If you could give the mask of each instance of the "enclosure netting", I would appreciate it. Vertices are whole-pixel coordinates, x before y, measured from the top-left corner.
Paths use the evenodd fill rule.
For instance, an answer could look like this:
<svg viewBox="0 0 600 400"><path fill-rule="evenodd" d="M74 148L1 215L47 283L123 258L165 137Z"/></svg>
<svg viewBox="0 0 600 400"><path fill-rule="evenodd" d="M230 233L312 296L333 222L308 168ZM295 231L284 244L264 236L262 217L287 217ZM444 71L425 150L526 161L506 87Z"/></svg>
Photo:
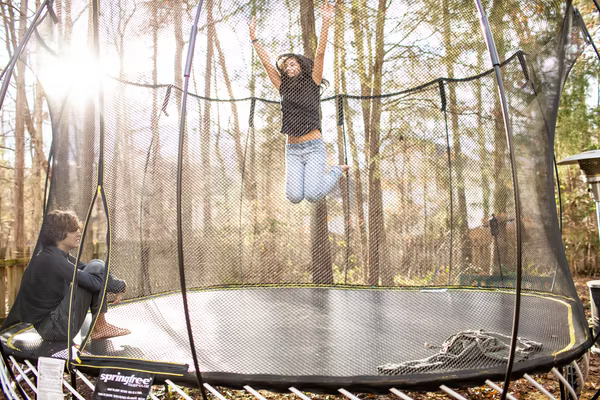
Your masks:
<svg viewBox="0 0 600 400"><path fill-rule="evenodd" d="M322 133L329 165L348 163L352 167L323 202L292 204L285 196L285 136L281 134L281 104L252 47L246 21L256 15L257 37L274 61L280 53L313 51L322 23L320 4L302 0L282 2L207 0L203 4L190 83L183 152L178 150L183 68L196 5L183 2L119 0L99 2L98 33L100 61L78 65L87 50L93 55L92 3L73 0L69 10L57 0L58 25L46 17L32 40L38 63L30 63L47 89L54 133L52 170L48 209L73 208L84 220L97 187L98 167L101 162L110 230L109 271L127 281L126 303L108 310L133 328L127 346L115 339L83 347L94 356L120 356L141 360L193 364L182 305L177 239L177 189L178 157L182 157L182 230L185 280L190 301L190 318L202 373L303 377L382 377L375 366L421 359L437 354L442 341L463 330L482 330L511 335L517 255L516 224L522 225L523 300L519 336L543 344L523 362L531 368L574 355L590 339L565 257L556 214L553 173L554 128L561 89L569 70L586 44L581 18L561 1L484 2L501 60L520 189L521 216L515 215L512 169L496 82L474 2L453 1L339 1L330 28L323 76L331 82L322 94ZM437 367L400 371L400 375L456 373L503 367L503 362L481 356ZM103 241L106 225L100 198L93 208L83 247L90 250L92 241ZM86 70L86 82L56 83L56 65ZM99 159L101 116L104 121L104 155ZM89 88L97 78L103 101ZM313 10L317 29L310 34ZM135 343L150 343L148 351Z"/></svg>

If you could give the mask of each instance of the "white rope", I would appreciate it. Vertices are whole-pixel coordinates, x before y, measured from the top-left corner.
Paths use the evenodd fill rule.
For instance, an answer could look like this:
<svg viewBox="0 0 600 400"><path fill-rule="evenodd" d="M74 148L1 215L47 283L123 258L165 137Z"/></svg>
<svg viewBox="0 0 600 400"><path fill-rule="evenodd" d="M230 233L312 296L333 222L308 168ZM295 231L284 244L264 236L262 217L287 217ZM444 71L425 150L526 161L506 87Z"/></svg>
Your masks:
<svg viewBox="0 0 600 400"><path fill-rule="evenodd" d="M183 391L179 386L175 384L171 381L167 379L164 381L171 387L180 395L185 399L188 400L193 400L190 396Z"/></svg>
<svg viewBox="0 0 600 400"><path fill-rule="evenodd" d="M489 380L486 380L485 382L486 384L494 389L501 394L503 393L503 389L501 388L493 382ZM509 393L508 392L506 397L510 399L511 400L517 400L514 396Z"/></svg>
<svg viewBox="0 0 600 400"><path fill-rule="evenodd" d="M459 400L468 400L468 399L456 392L448 387L444 385L441 385L440 388L442 390L451 396Z"/></svg>
<svg viewBox="0 0 600 400"><path fill-rule="evenodd" d="M13 356L9 356L10 360L14 363L13 364L18 371L19 372L19 376L21 376L32 390L37 394L38 392L37 388L35 385L29 378L25 373L19 364L14 358Z"/></svg>
<svg viewBox="0 0 600 400"><path fill-rule="evenodd" d="M354 400L360 400L359 398L353 395L353 394L342 388L338 389L338 391L348 398Z"/></svg>
<svg viewBox="0 0 600 400"><path fill-rule="evenodd" d="M63 385L76 397L80 400L87 400L79 394L72 386L63 379ZM31 369L36 376L39 377L39 374L37 370L28 360L24 360L24 361Z"/></svg>
<svg viewBox="0 0 600 400"><path fill-rule="evenodd" d="M268 400L250 386L249 385L245 385L247 386L244 386L244 389L251 393L253 395L260 400Z"/></svg>
<svg viewBox="0 0 600 400"><path fill-rule="evenodd" d="M572 394L574 399L577 399L578 397L576 393L572 387L564 377L558 370L555 366L553 369L552 367L552 371L567 388L571 394Z"/></svg>
<svg viewBox="0 0 600 400"><path fill-rule="evenodd" d="M310 397L309 397L305 395L300 391L294 387L287 388L299 397L304 400L311 400Z"/></svg>
<svg viewBox="0 0 600 400"><path fill-rule="evenodd" d="M529 375L528 374L524 374L524 378L528 381L536 388L551 400L556 400L554 396L536 381Z"/></svg>
<svg viewBox="0 0 600 400"><path fill-rule="evenodd" d="M405 400L413 400L411 397L405 394L397 389L393 388L391 388L390 391L391 392L401 398Z"/></svg>
<svg viewBox="0 0 600 400"><path fill-rule="evenodd" d="M206 388L214 395L219 399L224 400L226 400L226 398L219 393L216 389L207 383L203 383L203 386Z"/></svg>
<svg viewBox="0 0 600 400"><path fill-rule="evenodd" d="M584 377L579 366L575 360L572 363L576 371L579 383L579 387L582 389L584 388L585 382Z"/></svg>

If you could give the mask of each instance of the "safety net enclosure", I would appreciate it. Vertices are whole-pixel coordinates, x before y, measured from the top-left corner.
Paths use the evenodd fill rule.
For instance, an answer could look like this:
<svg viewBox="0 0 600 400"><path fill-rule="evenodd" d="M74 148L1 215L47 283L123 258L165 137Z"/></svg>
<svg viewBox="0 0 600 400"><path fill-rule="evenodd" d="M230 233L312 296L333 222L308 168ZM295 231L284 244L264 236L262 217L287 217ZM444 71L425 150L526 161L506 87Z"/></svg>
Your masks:
<svg viewBox="0 0 600 400"><path fill-rule="evenodd" d="M108 321L130 329L132 334L107 340L88 340L89 323L84 326L82 344L71 364L94 372L104 365L144 370L193 386L200 382L237 387L250 383L258 388L333 391L341 388L382 393L392 386L426 390L443 384L476 384L504 377L512 339L516 297L520 298L519 323L513 369L514 377L567 364L585 353L591 342L583 309L576 293L562 245L555 203L553 168L554 129L561 90L572 65L588 43L585 26L570 1L483 1L498 52L505 104L501 99L475 2L448 0L338 1L329 31L323 75L330 83L321 94L321 124L329 165L349 164L350 168L323 201L294 204L286 198L286 139L281 130L281 103L252 46L247 21L256 16L256 36L274 63L280 53L299 53L313 59L322 24L321 4L312 1L204 0L200 15L187 96L183 75L196 4L164 0L70 0L53 2L52 14L45 14L29 44L29 65L44 86L52 119L53 139L47 210L73 209L86 224L80 259L87 261L100 242L111 273L128 282L124 300L107 312ZM68 356L66 343L43 343L33 327L17 323L1 335L5 349L18 357Z"/></svg>

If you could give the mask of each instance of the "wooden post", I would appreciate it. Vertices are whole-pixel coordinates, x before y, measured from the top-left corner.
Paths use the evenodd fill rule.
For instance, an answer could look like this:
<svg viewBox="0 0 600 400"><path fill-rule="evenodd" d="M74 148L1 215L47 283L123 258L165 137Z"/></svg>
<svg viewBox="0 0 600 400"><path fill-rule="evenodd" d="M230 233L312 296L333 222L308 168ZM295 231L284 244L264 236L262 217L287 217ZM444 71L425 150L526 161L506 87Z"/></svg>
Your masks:
<svg viewBox="0 0 600 400"><path fill-rule="evenodd" d="M7 303L8 307L10 308L14 302L15 297L13 288L14 284L14 261L15 255L13 249L8 249L7 254L7 258L5 262L6 267L7 285L7 298L8 296Z"/></svg>
<svg viewBox="0 0 600 400"><path fill-rule="evenodd" d="M0 257L0 317L5 318L7 314L6 309L6 299L7 295L6 288L6 281L5 283L6 276L5 255L2 256L4 257ZM5 253L5 251L2 252Z"/></svg>

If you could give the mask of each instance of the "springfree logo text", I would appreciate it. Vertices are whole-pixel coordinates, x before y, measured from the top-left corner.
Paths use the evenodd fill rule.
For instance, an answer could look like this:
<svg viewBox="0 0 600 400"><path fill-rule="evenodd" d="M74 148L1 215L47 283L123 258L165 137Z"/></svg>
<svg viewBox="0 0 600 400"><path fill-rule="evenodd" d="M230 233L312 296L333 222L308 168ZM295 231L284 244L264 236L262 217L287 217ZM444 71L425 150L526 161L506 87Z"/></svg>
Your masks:
<svg viewBox="0 0 600 400"><path fill-rule="evenodd" d="M130 375L123 375L122 376L120 372L116 374L106 373L102 373L99 379L105 383L110 382L119 382L129 387L147 387L152 383L152 378L148 377L144 378L138 377L134 374Z"/></svg>

